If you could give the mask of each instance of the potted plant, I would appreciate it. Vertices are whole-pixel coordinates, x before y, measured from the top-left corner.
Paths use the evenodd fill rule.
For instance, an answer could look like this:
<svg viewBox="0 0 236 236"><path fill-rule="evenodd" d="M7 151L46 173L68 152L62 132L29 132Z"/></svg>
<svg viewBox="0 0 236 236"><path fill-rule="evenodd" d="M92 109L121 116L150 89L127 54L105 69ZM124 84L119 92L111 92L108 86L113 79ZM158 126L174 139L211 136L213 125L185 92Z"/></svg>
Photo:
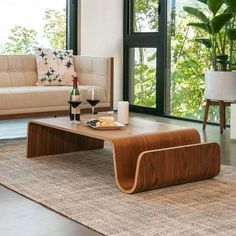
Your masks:
<svg viewBox="0 0 236 236"><path fill-rule="evenodd" d="M236 0L197 0L207 6L203 9L200 9L192 7L184 7L184 10L194 17L198 19L198 22L190 23L188 25L198 29L203 32L206 37L196 39L196 41L202 44L208 48L210 52L211 58L212 70L205 72L205 95L207 99L222 100L236 100L236 72L232 70L236 70L236 53L234 45L236 40Z"/></svg>

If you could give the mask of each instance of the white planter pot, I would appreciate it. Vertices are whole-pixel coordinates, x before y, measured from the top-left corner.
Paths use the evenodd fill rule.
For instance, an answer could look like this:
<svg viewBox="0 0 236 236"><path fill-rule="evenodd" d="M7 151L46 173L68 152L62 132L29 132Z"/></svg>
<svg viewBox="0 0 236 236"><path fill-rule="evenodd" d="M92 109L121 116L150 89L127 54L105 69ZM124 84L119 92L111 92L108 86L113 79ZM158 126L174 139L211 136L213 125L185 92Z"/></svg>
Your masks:
<svg viewBox="0 0 236 236"><path fill-rule="evenodd" d="M206 71L205 74L205 98L208 99L215 100L232 101L236 101L236 71Z"/></svg>

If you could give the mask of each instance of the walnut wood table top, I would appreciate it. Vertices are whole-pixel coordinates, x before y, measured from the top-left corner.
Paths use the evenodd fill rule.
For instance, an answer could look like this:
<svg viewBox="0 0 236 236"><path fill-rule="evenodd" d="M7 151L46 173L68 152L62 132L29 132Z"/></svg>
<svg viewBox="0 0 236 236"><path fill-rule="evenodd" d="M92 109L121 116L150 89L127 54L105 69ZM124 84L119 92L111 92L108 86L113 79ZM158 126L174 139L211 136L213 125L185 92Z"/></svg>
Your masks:
<svg viewBox="0 0 236 236"><path fill-rule="evenodd" d="M81 119L82 123L76 124L71 124L68 117L52 118L40 119L32 121L32 122L53 128L71 132L74 133L108 141L112 139L132 136L135 135L139 135L155 133L167 132L176 130L180 130L187 129L186 127L172 125L155 121L151 121L137 118L129 118L129 124L124 127L120 129L104 130L100 130L92 128L82 122L86 122L91 116L87 115L83 115Z"/></svg>
<svg viewBox="0 0 236 236"><path fill-rule="evenodd" d="M128 125L122 129L112 130L97 130L83 124L71 124L68 117L53 118L34 120L28 124L28 128L27 157L31 157L56 154L87 150L96 149L100 149L104 147L104 141L110 141L113 146L113 160L116 183L120 190L126 193L132 193L154 189L162 187L204 179L216 176L220 170L220 149L218 143L200 143L200 137L197 130L180 126L172 125L155 121L151 121L139 118L130 118ZM88 120L89 116L81 116L82 121Z"/></svg>

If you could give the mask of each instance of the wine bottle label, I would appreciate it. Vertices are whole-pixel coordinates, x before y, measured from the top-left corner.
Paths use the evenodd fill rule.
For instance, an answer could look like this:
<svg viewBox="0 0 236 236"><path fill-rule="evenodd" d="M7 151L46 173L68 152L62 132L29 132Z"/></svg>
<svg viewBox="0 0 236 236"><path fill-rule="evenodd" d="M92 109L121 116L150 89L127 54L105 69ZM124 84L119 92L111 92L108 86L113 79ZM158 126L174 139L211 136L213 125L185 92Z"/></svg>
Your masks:
<svg viewBox="0 0 236 236"><path fill-rule="evenodd" d="M72 95L71 98L72 101L78 101L80 97L79 95Z"/></svg>
<svg viewBox="0 0 236 236"><path fill-rule="evenodd" d="M73 114L80 114L80 108L79 107L75 108L72 107L71 112Z"/></svg>

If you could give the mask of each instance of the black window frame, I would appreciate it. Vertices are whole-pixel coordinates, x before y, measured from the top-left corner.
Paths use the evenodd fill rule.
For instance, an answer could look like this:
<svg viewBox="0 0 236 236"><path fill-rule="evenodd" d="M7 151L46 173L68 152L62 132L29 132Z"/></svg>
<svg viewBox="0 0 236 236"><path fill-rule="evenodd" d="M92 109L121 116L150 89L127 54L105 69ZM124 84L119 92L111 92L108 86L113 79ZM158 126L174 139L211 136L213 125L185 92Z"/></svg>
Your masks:
<svg viewBox="0 0 236 236"><path fill-rule="evenodd" d="M164 116L165 112L165 72L166 64L165 60L166 48L166 17L167 13L166 0L159 0L158 19L159 28L158 32L133 32L133 0L124 0L124 33L123 38L124 46L123 50L124 56L124 62L123 69L124 73L123 78L124 78L123 85L123 96L124 100L129 100L129 49L137 47L149 47L157 49L157 56L156 65L157 71L156 76L157 80L156 87L156 107L154 108L142 106L139 106L131 104L130 107L130 111L157 115Z"/></svg>
<svg viewBox="0 0 236 236"><path fill-rule="evenodd" d="M70 49L73 50L73 54L76 55L78 54L78 3L79 0L66 0L66 49Z"/></svg>

